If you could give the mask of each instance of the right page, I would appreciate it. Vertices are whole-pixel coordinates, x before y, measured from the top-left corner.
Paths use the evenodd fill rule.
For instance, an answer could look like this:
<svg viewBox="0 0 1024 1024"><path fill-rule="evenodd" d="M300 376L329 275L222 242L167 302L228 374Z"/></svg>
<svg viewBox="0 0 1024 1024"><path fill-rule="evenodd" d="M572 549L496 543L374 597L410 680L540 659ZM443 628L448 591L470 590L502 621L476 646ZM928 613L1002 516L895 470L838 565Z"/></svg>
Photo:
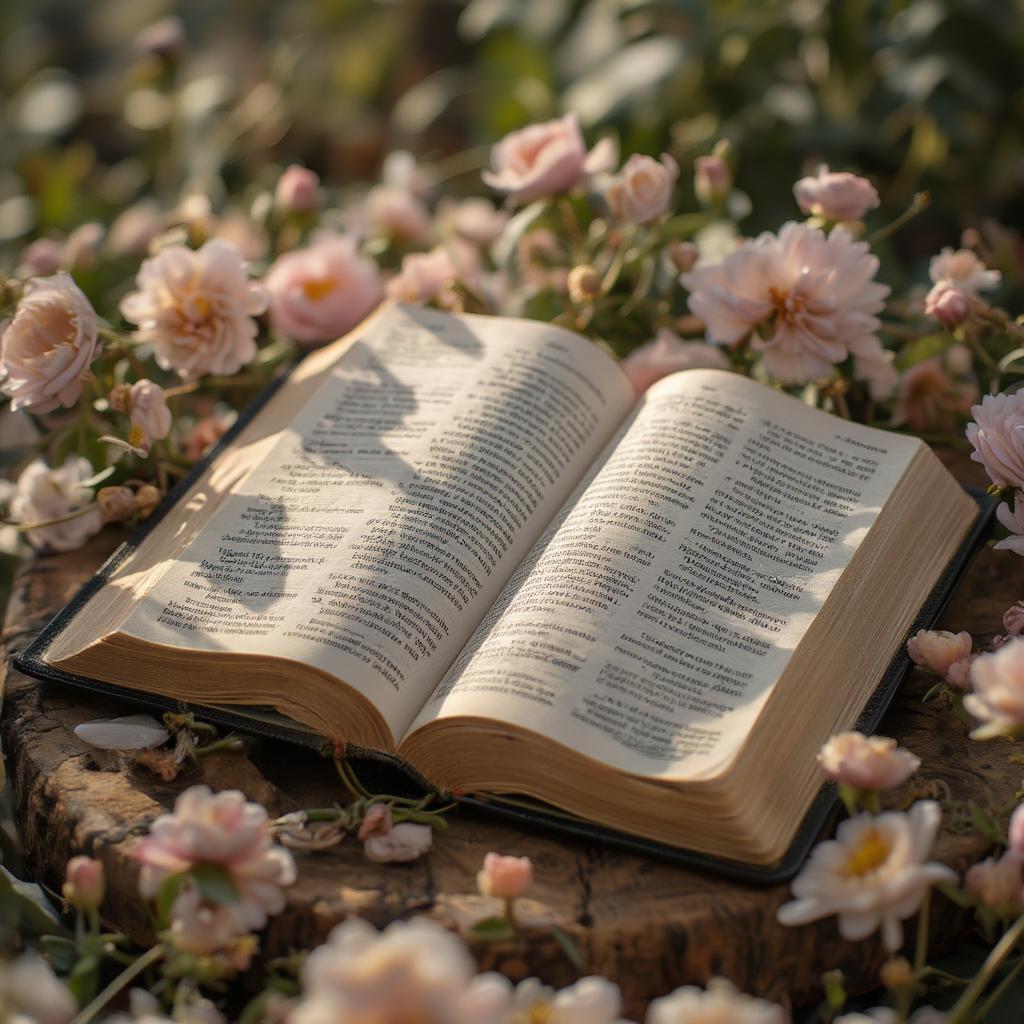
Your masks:
<svg viewBox="0 0 1024 1024"><path fill-rule="evenodd" d="M849 423L732 373L696 370L667 377L650 390L513 578L410 729L447 716L475 716L520 725L620 770L657 778L701 779L721 773L737 752L799 642L921 445L918 440Z"/></svg>

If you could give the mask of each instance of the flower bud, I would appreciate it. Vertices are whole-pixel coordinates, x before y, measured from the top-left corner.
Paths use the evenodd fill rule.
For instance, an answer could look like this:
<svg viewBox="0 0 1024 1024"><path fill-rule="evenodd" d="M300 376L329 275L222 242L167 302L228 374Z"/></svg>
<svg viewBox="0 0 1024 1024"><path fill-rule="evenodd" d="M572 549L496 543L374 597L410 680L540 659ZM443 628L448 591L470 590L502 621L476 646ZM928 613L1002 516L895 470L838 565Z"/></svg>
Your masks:
<svg viewBox="0 0 1024 1024"><path fill-rule="evenodd" d="M694 267L699 257L699 249L694 243L677 241L670 244L667 249L670 260L680 273L686 273Z"/></svg>
<svg viewBox="0 0 1024 1024"><path fill-rule="evenodd" d="M283 213L298 214L311 212L317 208L319 177L315 172L298 165L291 165L282 174L278 181L275 192L275 204Z"/></svg>
<svg viewBox="0 0 1024 1024"><path fill-rule="evenodd" d="M131 405L131 386L127 384L118 384L113 387L108 395L108 402L112 410L126 414L130 413Z"/></svg>
<svg viewBox="0 0 1024 1024"><path fill-rule="evenodd" d="M150 484L144 484L138 490L135 495L135 500L137 509L140 519L147 519L159 504L162 499L162 495L158 488Z"/></svg>
<svg viewBox="0 0 1024 1024"><path fill-rule="evenodd" d="M1003 614L1003 626L1009 636L1020 636L1024 631L1024 602L1016 602Z"/></svg>
<svg viewBox="0 0 1024 1024"><path fill-rule="evenodd" d="M531 860L527 857L520 858L500 855L492 852L486 855L483 867L477 876L478 888L482 895L508 900L515 899L524 895L533 882L533 868Z"/></svg>
<svg viewBox="0 0 1024 1024"><path fill-rule="evenodd" d="M577 304L582 304L592 300L601 294L601 277L591 265L578 265L570 271L567 284L571 301Z"/></svg>
<svg viewBox="0 0 1024 1024"><path fill-rule="evenodd" d="M146 26L136 36L134 42L135 48L139 53L156 56L169 60L175 59L180 56L185 42L185 26L181 19L173 15L165 17Z"/></svg>
<svg viewBox="0 0 1024 1024"><path fill-rule="evenodd" d="M886 988L896 991L907 988L914 984L914 975L912 967L908 960L901 956L891 958L884 963L880 971L880 980Z"/></svg>
<svg viewBox="0 0 1024 1024"><path fill-rule="evenodd" d="M53 274L60 268L62 256L62 248L60 243L51 238L42 237L35 240L22 250L19 258L19 262L24 271L32 276L48 276Z"/></svg>
<svg viewBox="0 0 1024 1024"><path fill-rule="evenodd" d="M124 522L130 519L138 509L135 495L131 488L123 486L109 486L100 489L97 496L97 500L102 516L106 522Z"/></svg>
<svg viewBox="0 0 1024 1024"><path fill-rule="evenodd" d="M704 206L717 206L727 197L732 185L732 173L727 160L730 148L727 140L720 140L715 146L711 155L698 157L695 162L695 172L694 187L697 198Z"/></svg>
<svg viewBox="0 0 1024 1024"><path fill-rule="evenodd" d="M76 856L67 863L66 877L62 890L63 896L76 910L88 912L98 909L104 897L105 883L103 866L98 860L85 856Z"/></svg>
<svg viewBox="0 0 1024 1024"><path fill-rule="evenodd" d="M948 330L960 325L969 317L971 310L970 302L967 296L953 284L947 281L939 281L929 292L925 300L925 314L935 319Z"/></svg>

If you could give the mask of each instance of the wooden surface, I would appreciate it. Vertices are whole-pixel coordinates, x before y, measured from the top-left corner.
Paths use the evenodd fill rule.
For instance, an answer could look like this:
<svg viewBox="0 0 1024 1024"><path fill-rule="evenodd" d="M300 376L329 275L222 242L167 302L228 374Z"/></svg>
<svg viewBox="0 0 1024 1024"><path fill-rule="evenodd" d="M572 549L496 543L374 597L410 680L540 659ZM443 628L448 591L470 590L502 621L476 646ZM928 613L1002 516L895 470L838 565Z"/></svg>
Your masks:
<svg viewBox="0 0 1024 1024"><path fill-rule="evenodd" d="M359 842L348 841L330 852L297 855L300 879L290 891L288 909L271 923L262 946L269 956L317 943L344 917L359 913L378 925L412 914L429 914L455 927L480 915L482 902L475 894L475 875L487 850L532 857L536 868L535 898L523 915L538 922L534 938L520 944L473 944L481 965L516 978L534 973L553 984L566 984L576 977L572 967L541 925L552 919L575 938L590 971L618 980L626 995L628 1015L639 1016L648 999L678 986L722 974L747 991L799 1006L817 998L821 972L841 966L853 991L875 988L881 953L874 943L848 944L839 938L834 919L799 929L785 929L774 921L777 907L788 898L788 887L752 888L706 877L652 860L530 834L462 812L425 860L411 865L376 866L364 860ZM18 820L30 868L45 885L58 892L67 858L82 851L103 860L110 882L104 917L143 940L147 919L135 892L137 873L130 853L152 818L170 807L180 789L202 780L217 788L237 787L278 813L304 806L322 806L341 798L330 766L287 745L263 741L252 756L218 755L166 785L144 770L100 771L72 728L80 722L126 712L123 705L36 682L9 667L0 722L0 739L15 789ZM924 759L922 771L892 802L902 804L941 779L957 798L1009 800L1021 781L1021 768L1010 761L1006 743L972 743L954 713L919 699L932 680L912 675L880 731L897 737ZM121 537L110 529L79 553L28 559L16 577L3 636L8 661L72 595ZM945 628L969 630L983 642L999 628L1002 611L1024 593L1018 561L1011 553L983 551L941 621ZM944 831L935 852L959 871L985 852L979 839ZM933 934L948 944L964 922L953 905L937 899ZM949 460L961 478L979 482L976 468L961 458Z"/></svg>

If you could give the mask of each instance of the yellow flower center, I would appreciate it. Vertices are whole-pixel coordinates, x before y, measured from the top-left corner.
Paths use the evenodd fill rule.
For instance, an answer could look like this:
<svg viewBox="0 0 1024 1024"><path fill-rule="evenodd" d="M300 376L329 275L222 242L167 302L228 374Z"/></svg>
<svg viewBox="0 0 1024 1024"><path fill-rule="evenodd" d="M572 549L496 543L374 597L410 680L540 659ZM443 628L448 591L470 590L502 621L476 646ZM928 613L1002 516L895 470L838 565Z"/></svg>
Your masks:
<svg viewBox="0 0 1024 1024"><path fill-rule="evenodd" d="M787 291L772 286L769 290L769 296L777 314L782 321L791 324L803 311L806 301L805 297L799 290Z"/></svg>
<svg viewBox="0 0 1024 1024"><path fill-rule="evenodd" d="M336 281L332 278L322 278L318 279L312 279L302 284L302 291L309 300L313 302L317 302L323 299L335 289L336 285Z"/></svg>
<svg viewBox="0 0 1024 1024"><path fill-rule="evenodd" d="M211 311L211 304L203 296L196 296L194 300L195 308L201 318L205 318L208 317Z"/></svg>
<svg viewBox="0 0 1024 1024"><path fill-rule="evenodd" d="M872 873L884 864L891 853L891 849L885 838L876 830L871 829L866 831L850 855L844 873L848 877L862 877Z"/></svg>
<svg viewBox="0 0 1024 1024"><path fill-rule="evenodd" d="M512 1019L510 1024L551 1024L554 1020L554 1012L549 1002L535 1004L523 1012L516 1013Z"/></svg>

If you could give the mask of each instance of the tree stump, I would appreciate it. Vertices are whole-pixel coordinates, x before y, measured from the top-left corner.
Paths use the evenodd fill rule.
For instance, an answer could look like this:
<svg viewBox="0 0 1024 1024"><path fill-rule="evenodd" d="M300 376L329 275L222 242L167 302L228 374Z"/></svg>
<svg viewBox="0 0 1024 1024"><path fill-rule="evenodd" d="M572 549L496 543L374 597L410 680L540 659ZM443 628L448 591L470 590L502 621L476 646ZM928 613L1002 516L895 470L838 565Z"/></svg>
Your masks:
<svg viewBox="0 0 1024 1024"><path fill-rule="evenodd" d="M575 940L589 973L604 974L622 985L628 1015L638 1018L649 1000L678 986L724 975L743 990L800 1007L819 997L821 972L841 967L851 991L874 989L884 955L876 939L854 944L840 940L834 918L798 929L776 923L776 908L790 897L788 886L751 887L597 846L522 832L507 824L460 809L425 860L404 866L367 863L358 842L348 841L328 852L297 854L298 880L289 893L287 910L272 921L261 942L266 957L322 942L336 922L358 913L380 927L394 919L422 913L462 929L489 905L475 893L475 875L488 850L532 857L537 877L532 899L524 904L528 941L470 944L483 969L498 969L514 979L533 974L556 986L572 982L578 973L544 926L554 921ZM37 682L7 667L0 734L15 792L17 820L31 871L48 889L59 891L68 858L81 852L101 859L109 881L103 916L141 941L147 939L148 915L139 897L132 850L154 817L168 809L182 788L203 780L218 789L237 787L275 813L343 800L332 765L290 745L261 740L252 755L215 755L168 785L143 769L100 771L72 728L83 721L131 712L112 700ZM1019 784L1021 768L1010 763L1005 742L975 743L956 714L920 700L935 679L913 673L879 731L897 738L922 758L922 770L889 802L898 807L943 782L957 799L1009 801ZM5 666L93 572L121 538L109 529L80 552L27 559L16 576L3 634ZM941 619L942 628L969 631L984 638L999 630L1002 612L1023 596L1018 566L1012 555L984 550ZM934 855L960 872L986 852L984 840L944 828ZM932 934L949 944L967 920L948 900L935 896ZM961 456L945 460L965 482L985 483L978 468Z"/></svg>

